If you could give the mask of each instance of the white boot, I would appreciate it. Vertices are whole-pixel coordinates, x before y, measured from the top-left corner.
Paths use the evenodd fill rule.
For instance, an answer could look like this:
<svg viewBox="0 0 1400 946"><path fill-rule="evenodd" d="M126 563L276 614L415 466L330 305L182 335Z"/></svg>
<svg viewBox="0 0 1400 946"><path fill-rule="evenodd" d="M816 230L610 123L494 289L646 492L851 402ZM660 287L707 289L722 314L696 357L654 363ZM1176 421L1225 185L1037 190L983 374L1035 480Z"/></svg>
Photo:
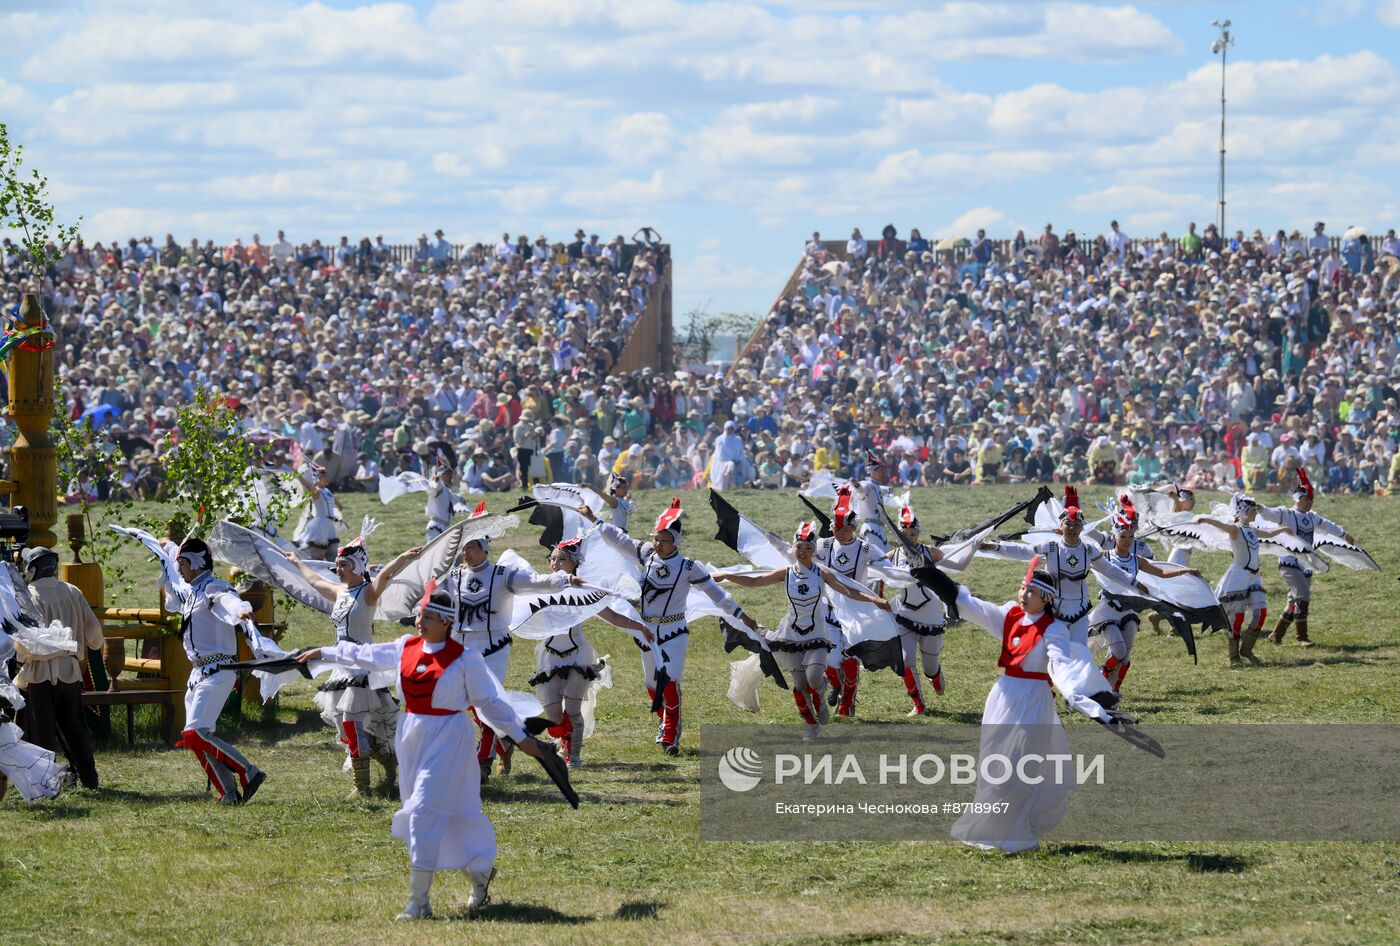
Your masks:
<svg viewBox="0 0 1400 946"><path fill-rule="evenodd" d="M488 872L480 873L464 871L471 883L471 892L467 902L467 910L475 910L481 908L489 902L489 886L497 872L494 866Z"/></svg>
<svg viewBox="0 0 1400 946"><path fill-rule="evenodd" d="M401 921L431 918L433 915L429 899L429 893L433 878L433 871L428 869L410 868L410 896L404 909L396 918Z"/></svg>

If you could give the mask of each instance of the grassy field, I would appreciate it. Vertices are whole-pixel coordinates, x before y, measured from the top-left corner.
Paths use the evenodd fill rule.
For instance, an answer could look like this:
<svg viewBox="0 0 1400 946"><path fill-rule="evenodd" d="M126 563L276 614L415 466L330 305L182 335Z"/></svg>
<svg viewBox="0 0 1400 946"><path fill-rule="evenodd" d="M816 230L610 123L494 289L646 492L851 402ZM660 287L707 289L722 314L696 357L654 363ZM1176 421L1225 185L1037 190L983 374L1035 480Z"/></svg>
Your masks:
<svg viewBox="0 0 1400 946"><path fill-rule="evenodd" d="M585 747L587 766L575 779L585 802L576 813L560 802L528 759L484 789L486 807L498 830L501 857L491 905L474 920L463 917L466 880L442 875L434 888L435 922L394 924L406 894L406 851L388 836L394 801L348 802L340 753L302 685L284 695L274 722L225 720L220 728L271 776L252 804L226 810L207 801L202 774L189 753L159 747L153 717L139 717L137 747L126 747L123 721L97 755L104 788L29 807L12 794L0 805L0 944L147 943L569 943L960 944L1392 944L1400 941L1400 843L1048 844L1021 858L982 854L950 843L724 844L698 841L698 727L707 722L752 722L724 698L729 665L711 621L694 631L686 674L687 744L677 760L659 755L634 647L619 632L591 628L598 652L615 654L617 686L599 701L599 732ZM1400 559L1400 510L1387 499L1327 498L1318 510L1348 526L1388 571L1360 573L1337 570L1315 581L1314 649L1260 645L1264 668L1229 670L1220 634L1202 640L1200 664L1192 666L1178 640L1144 631L1137 644L1126 703L1152 722L1400 720L1400 663L1393 568ZM861 714L917 728L976 719L995 673L996 643L964 625L950 631L944 657L948 685L934 718L905 720L909 702L896 678L885 673L862 682ZM914 502L928 528L950 530L1015 501L1025 489L920 490ZM421 540L422 507L410 497L388 508L358 495L344 498L348 522L369 510L386 524L369 542L376 561ZM738 490L728 497L739 509L784 535L801 516L796 497ZM704 494L689 494L688 554L722 564L737 558L716 542ZM1019 566L979 561L969 573L973 590L1002 601L1014 591ZM290 645L325 642L328 621L301 609L290 614ZM113 603L151 605L156 572L133 550L125 555L140 588ZM779 617L779 592L738 590L738 596L765 624ZM502 542L544 567L535 529L526 525ZM769 689L759 721L793 723L792 701ZM531 670L533 646L516 645L508 683L521 690ZM647 527L670 495L640 496L639 528ZM1284 600L1272 559L1265 560L1271 607ZM1223 555L1196 559L1212 579L1224 569ZM1270 804L1263 785L1249 804Z"/></svg>

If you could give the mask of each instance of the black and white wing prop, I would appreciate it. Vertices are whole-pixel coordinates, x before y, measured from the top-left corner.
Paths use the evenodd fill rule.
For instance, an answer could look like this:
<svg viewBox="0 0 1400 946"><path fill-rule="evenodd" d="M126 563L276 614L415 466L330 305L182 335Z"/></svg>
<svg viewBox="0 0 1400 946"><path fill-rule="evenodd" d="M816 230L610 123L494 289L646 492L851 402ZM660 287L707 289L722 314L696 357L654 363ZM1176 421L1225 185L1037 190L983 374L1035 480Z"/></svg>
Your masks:
<svg viewBox="0 0 1400 946"><path fill-rule="evenodd" d="M946 573L959 573L966 569L976 555L980 544L991 536L994 531L1018 519L1031 526L1038 526L1039 511L1054 500L1048 488L1043 485L1032 498L1017 504L979 523L959 530L938 545L943 554L939 567Z"/></svg>
<svg viewBox="0 0 1400 946"><path fill-rule="evenodd" d="M1318 533L1314 539L1314 549L1338 564L1353 570L1381 570L1377 562L1361 547L1342 538Z"/></svg>
<svg viewBox="0 0 1400 946"><path fill-rule="evenodd" d="M1145 594L1138 589L1095 571L1094 578L1114 607L1124 611L1154 612L1162 616L1182 636L1190 656L1195 660L1197 655L1192 625L1199 625L1208 630L1229 630L1228 619L1209 583L1197 576L1184 574L1163 578L1139 571L1138 580L1148 589Z"/></svg>
<svg viewBox="0 0 1400 946"><path fill-rule="evenodd" d="M710 489L710 504L716 515L718 528L715 538L744 557L756 568L772 570L791 566L795 560L788 543L741 514L716 491Z"/></svg>
<svg viewBox="0 0 1400 946"><path fill-rule="evenodd" d="M577 586L569 585L550 592L518 592L514 593L510 627L512 635L525 639L544 640L569 631L608 608L621 615L640 622L640 616L629 601L603 588L585 584ZM532 567L513 550L506 550L497 559L498 564L534 574ZM619 628L635 639L644 642L637 632Z"/></svg>
<svg viewBox="0 0 1400 946"><path fill-rule="evenodd" d="M490 514L459 521L424 547L421 553L391 579L380 597L376 610L376 619L396 621L413 616L429 582L440 580L454 565L460 557L462 549L468 542L481 537L495 538L503 535L518 524L516 517Z"/></svg>
<svg viewBox="0 0 1400 946"><path fill-rule="evenodd" d="M601 515L606 501L592 490L586 490L572 484L560 483L552 484L538 484L532 487L532 496L539 503L560 506L572 511L583 505L588 506L595 515Z"/></svg>
<svg viewBox="0 0 1400 946"><path fill-rule="evenodd" d="M254 578L276 587L299 603L324 615L331 614L333 604L313 587L281 548L263 534L224 519L216 524L210 535L209 544L214 557L234 566ZM329 581L338 581L333 575L327 575Z"/></svg>
<svg viewBox="0 0 1400 946"><path fill-rule="evenodd" d="M122 526L113 524L109 526L111 530L124 537L138 541L151 551L161 566L163 583L167 593L178 599L184 600L190 593L190 586L180 577L175 560L175 551L165 546L151 534L138 528Z"/></svg>
<svg viewBox="0 0 1400 946"><path fill-rule="evenodd" d="M1193 517L1180 522L1168 523L1157 526L1157 534L1164 536L1175 545L1199 551L1231 551L1231 541L1228 533L1212 523L1196 521Z"/></svg>
<svg viewBox="0 0 1400 946"><path fill-rule="evenodd" d="M616 548L603 538L601 525L595 525L583 534L581 546L582 562L577 572L588 584L603 588L630 600L639 600L641 593L641 563L636 555Z"/></svg>
<svg viewBox="0 0 1400 946"><path fill-rule="evenodd" d="M379 479L379 497L382 504L387 504L404 495L414 492L425 492L429 490L431 484L426 477L419 473L411 471L403 471L391 477L380 474Z"/></svg>
<svg viewBox="0 0 1400 946"><path fill-rule="evenodd" d="M507 511L513 513L530 509L529 523L543 528L538 544L549 550L562 541L581 536L589 530L590 523L576 511L581 505L587 505L597 517L604 503L596 493L568 484L541 484L532 488L532 496L523 498Z"/></svg>

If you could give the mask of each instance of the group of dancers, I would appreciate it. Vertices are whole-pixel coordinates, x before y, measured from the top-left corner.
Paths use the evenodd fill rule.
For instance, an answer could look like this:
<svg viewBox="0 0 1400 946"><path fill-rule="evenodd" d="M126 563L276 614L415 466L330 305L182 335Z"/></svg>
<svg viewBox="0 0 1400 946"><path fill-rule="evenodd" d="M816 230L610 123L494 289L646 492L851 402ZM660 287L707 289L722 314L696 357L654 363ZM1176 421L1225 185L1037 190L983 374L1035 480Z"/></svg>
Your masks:
<svg viewBox="0 0 1400 946"><path fill-rule="evenodd" d="M721 540L748 561L718 568L684 554L685 515L677 498L642 540L628 534L635 507L620 476L604 492L562 484L535 487L531 504L552 510L548 571L540 575L511 549L492 559L491 542L519 525L515 516L488 513L483 502L465 518L445 459L423 489L428 495L426 541L376 568L369 563L370 520L355 541L337 547L338 506L323 480L307 479L311 527L303 520L299 552L269 529L221 522L208 542L194 536L177 545L128 529L162 561L162 586L181 617L182 639L192 667L180 745L194 754L222 805L251 801L268 776L214 730L240 670L254 670L267 697L297 678L327 674L314 699L344 752L355 798L372 795L371 760L378 760L403 801L392 830L410 849L410 897L402 918L431 916L428 894L434 871L462 871L471 880L470 908L485 904L495 868L495 833L481 809L480 785L495 772L509 773L514 748L545 761L580 769L598 692L611 685L610 657L599 657L583 628L593 616L628 634L637 644L660 751L678 755L683 733L684 677L692 624L702 616L719 618L726 648L749 652L732 667L730 699L756 710L758 688L766 678L791 691L805 739L816 739L833 716L855 718L862 674L889 669L902 680L914 716L931 715L928 693L944 694L943 651L949 625L961 618L999 639L1001 676L984 707L984 752L1007 726L1059 726L1050 681L1066 703L1146 749L1161 751L1117 708L1144 613L1190 639L1193 623L1226 629L1231 663L1260 662L1253 650L1267 615L1260 575L1260 550L1276 551L1288 590L1288 605L1269 639L1279 644L1290 625L1306 647L1312 575L1328 566L1320 553L1351 567L1376 567L1347 531L1312 512L1313 490L1304 475L1291 508L1265 508L1243 493L1231 497L1227 517L1196 515L1192 491L1178 486L1122 492L1094 523L1070 486L1061 502L1045 489L997 517L947 536L929 536L906 498L890 494L886 466L869 454L862 479L813 483L801 497L814 516L782 540L711 493ZM234 589L212 573L216 556L329 616L335 643L288 654L261 634ZM1029 790L1013 819L964 815L953 834L969 843L1023 851L1060 818L1067 791ZM1029 564L1014 600L997 606L957 582L977 556L1025 561ZM775 629L764 629L722 586L783 588L784 612ZM532 695L505 688L511 646L517 637L536 640ZM1212 590L1189 563L1193 549L1230 549L1231 566ZM375 619L411 623L416 631L385 644L372 640ZM978 800L1011 790L979 783ZM240 636L256 659L238 661ZM1088 587L1091 573L1101 588L1096 600ZM1166 547L1159 560L1149 537Z"/></svg>

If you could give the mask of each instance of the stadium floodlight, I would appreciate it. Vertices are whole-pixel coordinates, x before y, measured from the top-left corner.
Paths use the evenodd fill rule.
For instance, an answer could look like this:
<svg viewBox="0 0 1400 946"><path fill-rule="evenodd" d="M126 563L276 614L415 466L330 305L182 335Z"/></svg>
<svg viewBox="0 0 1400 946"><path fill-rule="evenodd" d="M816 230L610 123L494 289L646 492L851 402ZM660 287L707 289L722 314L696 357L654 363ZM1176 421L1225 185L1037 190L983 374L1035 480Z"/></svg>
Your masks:
<svg viewBox="0 0 1400 946"><path fill-rule="evenodd" d="M1225 191L1226 169L1226 64L1228 47L1234 43L1234 36L1230 31L1231 23L1229 19L1212 21L1211 25L1217 28L1220 34L1211 45L1212 54L1220 54L1222 66L1221 77L1221 118L1218 187L1218 216L1219 238L1225 240L1225 218L1226 196Z"/></svg>

